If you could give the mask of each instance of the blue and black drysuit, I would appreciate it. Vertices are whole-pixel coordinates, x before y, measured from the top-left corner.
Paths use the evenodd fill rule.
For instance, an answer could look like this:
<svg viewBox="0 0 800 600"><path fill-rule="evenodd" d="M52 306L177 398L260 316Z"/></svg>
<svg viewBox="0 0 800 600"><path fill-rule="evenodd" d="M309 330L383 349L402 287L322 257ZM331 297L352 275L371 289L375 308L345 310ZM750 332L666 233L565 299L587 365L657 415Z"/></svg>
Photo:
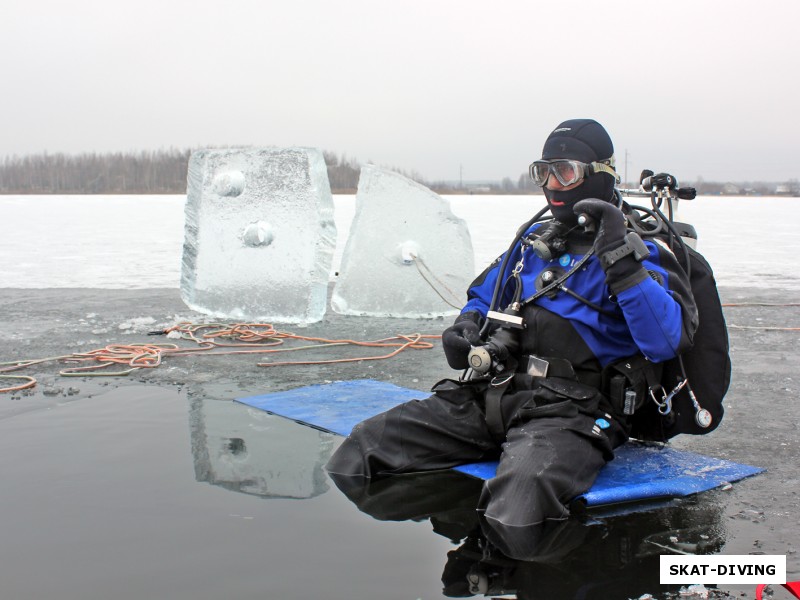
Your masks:
<svg viewBox="0 0 800 600"><path fill-rule="evenodd" d="M556 276L570 270L592 247L592 239L576 231L567 237L566 252L547 262L526 248L519 276L524 324L509 362L517 373L510 379L506 372L492 381L441 381L430 398L408 402L358 424L327 465L338 486L354 499L367 492L357 486L382 475L448 468L463 463L499 459L496 476L485 482L478 509L486 536L511 557L522 558L535 555L537 542L549 524L567 517L569 502L590 488L602 466L613 457L613 450L627 440L627 417L618 399L612 398L608 388L615 366L655 363L671 359L688 348L697 325L697 313L688 280L668 247L646 240L649 256L639 264L629 255L605 271L594 254L563 283L565 288L525 303L542 285L542 274L549 269ZM499 257L471 285L461 317L484 322L502 263ZM530 354L549 364L546 376L532 376L526 371ZM518 242L507 262L505 277L518 265L523 246ZM497 308L503 310L514 295L514 283L509 279ZM534 225L526 234L534 233L540 225Z"/></svg>

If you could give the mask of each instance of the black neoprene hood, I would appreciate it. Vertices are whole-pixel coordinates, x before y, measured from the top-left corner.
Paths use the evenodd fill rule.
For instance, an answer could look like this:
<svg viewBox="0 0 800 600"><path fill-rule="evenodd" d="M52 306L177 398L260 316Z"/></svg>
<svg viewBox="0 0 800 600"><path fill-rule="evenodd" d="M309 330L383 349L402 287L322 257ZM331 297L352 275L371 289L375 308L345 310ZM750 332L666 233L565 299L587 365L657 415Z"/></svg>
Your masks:
<svg viewBox="0 0 800 600"><path fill-rule="evenodd" d="M558 125L548 137L544 145L542 156L543 160L568 159L588 163L610 159L613 155L613 145L610 137L602 125L592 119L575 119L565 121ZM575 225L577 217L571 207L578 201L588 198L598 198L612 203L614 197L615 177L608 173L601 172L587 177L574 189L557 191L544 187L543 191L555 219L569 225Z"/></svg>
<svg viewBox="0 0 800 600"><path fill-rule="evenodd" d="M592 119L574 119L563 122L556 127L546 140L542 153L542 159L548 160L562 158L576 160L587 163L611 158L614 152L613 144L610 137L602 125Z"/></svg>

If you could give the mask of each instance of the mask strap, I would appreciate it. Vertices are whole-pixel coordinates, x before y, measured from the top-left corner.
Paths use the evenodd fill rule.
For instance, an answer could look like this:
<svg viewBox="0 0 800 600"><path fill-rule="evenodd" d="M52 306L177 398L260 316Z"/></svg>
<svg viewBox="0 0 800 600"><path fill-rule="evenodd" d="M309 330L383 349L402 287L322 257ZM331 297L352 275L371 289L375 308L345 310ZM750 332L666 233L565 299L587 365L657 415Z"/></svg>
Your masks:
<svg viewBox="0 0 800 600"><path fill-rule="evenodd" d="M615 171L613 167L609 165L602 162L591 162L590 166L592 170L592 174L603 172L607 173L613 176L617 184L621 183L621 178L619 174Z"/></svg>

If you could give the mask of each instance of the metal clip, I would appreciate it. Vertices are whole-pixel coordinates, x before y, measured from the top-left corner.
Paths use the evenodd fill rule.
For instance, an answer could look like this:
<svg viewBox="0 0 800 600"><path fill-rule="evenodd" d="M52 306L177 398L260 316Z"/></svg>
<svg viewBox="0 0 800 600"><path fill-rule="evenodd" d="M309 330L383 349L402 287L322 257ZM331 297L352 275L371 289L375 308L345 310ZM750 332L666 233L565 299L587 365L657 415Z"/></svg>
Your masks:
<svg viewBox="0 0 800 600"><path fill-rule="evenodd" d="M662 415L668 415L672 409L671 402L672 396L666 394L661 386L657 385L649 388L649 395L658 408L658 412ZM656 389L660 390L662 395L662 400L656 399L655 391Z"/></svg>
<svg viewBox="0 0 800 600"><path fill-rule="evenodd" d="M665 400L671 402L672 398L684 388L688 382L688 380L684 378L684 379L678 382L678 383L666 397Z"/></svg>
<svg viewBox="0 0 800 600"><path fill-rule="evenodd" d="M503 387L509 384L515 373L511 373L503 379L499 376L493 378L490 382L490 386L497 388Z"/></svg>
<svg viewBox="0 0 800 600"><path fill-rule="evenodd" d="M680 392L687 383L687 379L683 379L671 390L669 394L664 394L663 401L659 402L653 397L654 400L658 406L659 413L663 415L668 415L672 409L672 400L676 394ZM651 390L651 397L653 396Z"/></svg>

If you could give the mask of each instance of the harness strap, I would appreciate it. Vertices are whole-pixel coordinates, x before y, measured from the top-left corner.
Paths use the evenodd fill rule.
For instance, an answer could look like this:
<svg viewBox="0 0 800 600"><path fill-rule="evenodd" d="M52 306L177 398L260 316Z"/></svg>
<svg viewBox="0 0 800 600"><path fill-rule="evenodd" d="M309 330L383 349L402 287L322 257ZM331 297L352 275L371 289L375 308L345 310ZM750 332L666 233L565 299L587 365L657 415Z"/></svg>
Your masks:
<svg viewBox="0 0 800 600"><path fill-rule="evenodd" d="M502 398L513 378L513 373L501 378L497 378L493 379L488 388L485 396L486 408L486 423L493 438L499 443L505 439L506 434L506 430L502 413Z"/></svg>
<svg viewBox="0 0 800 600"><path fill-rule="evenodd" d="M521 359L519 368L520 374L527 372L528 375L555 377L573 380L600 389L602 385L602 373L598 372L581 369L577 369L567 359L533 355L523 355ZM525 387L525 382L520 381L519 384ZM543 363L547 365L544 368L540 366ZM529 387L531 382L527 382Z"/></svg>

